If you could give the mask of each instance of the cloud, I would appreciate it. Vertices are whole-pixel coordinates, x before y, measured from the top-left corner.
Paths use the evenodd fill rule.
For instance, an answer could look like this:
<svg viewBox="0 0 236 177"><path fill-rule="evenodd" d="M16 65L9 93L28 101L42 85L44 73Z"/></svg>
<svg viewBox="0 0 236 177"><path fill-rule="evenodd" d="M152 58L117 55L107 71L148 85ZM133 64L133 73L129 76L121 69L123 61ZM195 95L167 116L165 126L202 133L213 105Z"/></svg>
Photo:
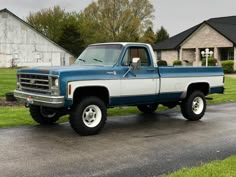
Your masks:
<svg viewBox="0 0 236 177"><path fill-rule="evenodd" d="M58 5L62 8L66 9L68 11L80 11L82 10L90 4L93 0L81 0L77 1L71 0L42 0L38 1L34 0L0 0L0 9L2 9L6 8L11 11L18 16L23 19L31 12L35 12L45 8L49 8Z"/></svg>

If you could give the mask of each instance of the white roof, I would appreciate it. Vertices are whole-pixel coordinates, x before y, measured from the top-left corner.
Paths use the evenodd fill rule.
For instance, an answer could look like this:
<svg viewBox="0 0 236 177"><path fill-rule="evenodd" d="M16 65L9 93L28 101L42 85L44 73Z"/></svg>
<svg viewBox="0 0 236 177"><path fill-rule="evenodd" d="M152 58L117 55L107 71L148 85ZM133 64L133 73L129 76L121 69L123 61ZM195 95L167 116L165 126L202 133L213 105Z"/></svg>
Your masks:
<svg viewBox="0 0 236 177"><path fill-rule="evenodd" d="M151 45L146 43L131 42L107 42L105 43L100 43L90 44L93 45L100 45L113 44L117 44L125 46L126 45Z"/></svg>

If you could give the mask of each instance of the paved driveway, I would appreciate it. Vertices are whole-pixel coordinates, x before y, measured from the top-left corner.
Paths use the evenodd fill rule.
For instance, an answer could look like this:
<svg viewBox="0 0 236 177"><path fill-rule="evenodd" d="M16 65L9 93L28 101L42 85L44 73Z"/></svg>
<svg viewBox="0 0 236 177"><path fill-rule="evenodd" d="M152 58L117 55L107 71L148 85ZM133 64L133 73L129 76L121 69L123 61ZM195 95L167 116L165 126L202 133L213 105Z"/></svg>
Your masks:
<svg viewBox="0 0 236 177"><path fill-rule="evenodd" d="M234 78L236 78L236 74L226 74L226 76Z"/></svg>
<svg viewBox="0 0 236 177"><path fill-rule="evenodd" d="M228 156L236 153L236 103L230 103L214 106L209 106L205 117L202 121L196 122L190 122L183 119L181 115L172 110L146 117L142 115L122 117L110 118L101 134L90 137L81 137L74 133L68 124L55 125L51 127L42 127L40 126L0 129L0 176L7 177L32 176L41 177L45 176L49 177L64 176L62 177L109 176L124 177L128 176L133 177L148 177L165 173L187 166L198 165L204 162L216 159L222 159Z"/></svg>

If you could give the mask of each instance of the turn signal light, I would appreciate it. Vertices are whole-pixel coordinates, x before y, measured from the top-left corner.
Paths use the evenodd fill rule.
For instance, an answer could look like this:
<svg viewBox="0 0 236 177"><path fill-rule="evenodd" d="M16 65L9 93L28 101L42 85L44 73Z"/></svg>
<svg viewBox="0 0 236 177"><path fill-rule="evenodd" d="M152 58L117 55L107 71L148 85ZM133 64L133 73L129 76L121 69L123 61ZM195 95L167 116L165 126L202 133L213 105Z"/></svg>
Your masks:
<svg viewBox="0 0 236 177"><path fill-rule="evenodd" d="M68 94L71 95L71 84L69 84L68 89Z"/></svg>

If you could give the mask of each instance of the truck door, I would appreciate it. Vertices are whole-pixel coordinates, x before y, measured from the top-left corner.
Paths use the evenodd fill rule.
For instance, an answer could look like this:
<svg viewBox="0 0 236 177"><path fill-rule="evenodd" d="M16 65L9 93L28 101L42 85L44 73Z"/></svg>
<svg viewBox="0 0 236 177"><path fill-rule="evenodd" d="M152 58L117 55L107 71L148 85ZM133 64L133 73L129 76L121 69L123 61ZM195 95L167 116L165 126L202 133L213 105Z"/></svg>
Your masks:
<svg viewBox="0 0 236 177"><path fill-rule="evenodd" d="M132 47L132 46L127 48L123 57L123 59L121 63L121 73L120 77L121 81L121 97L120 97L122 104L144 104L153 103L157 95L157 90L159 90L159 80L158 69L154 67L153 60L151 54L148 49L149 48L143 47L136 47L138 46ZM140 58L141 62L141 66L139 69L131 70L131 71L127 73L128 69L129 71L129 66L133 58Z"/></svg>

